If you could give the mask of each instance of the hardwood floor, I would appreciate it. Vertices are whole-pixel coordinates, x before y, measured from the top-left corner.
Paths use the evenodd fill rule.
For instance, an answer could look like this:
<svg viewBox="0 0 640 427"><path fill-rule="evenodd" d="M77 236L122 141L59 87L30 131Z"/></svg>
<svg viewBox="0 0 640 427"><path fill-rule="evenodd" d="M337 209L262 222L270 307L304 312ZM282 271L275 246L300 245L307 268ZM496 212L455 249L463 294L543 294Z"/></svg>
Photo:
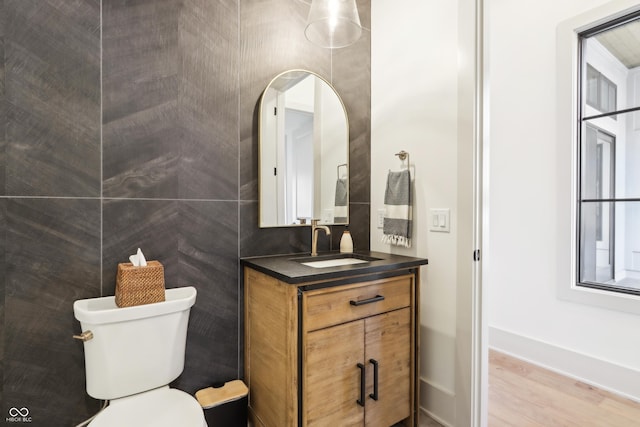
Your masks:
<svg viewBox="0 0 640 427"><path fill-rule="evenodd" d="M419 427L442 427L442 425L436 421L432 419L423 412L420 417L419 423Z"/></svg>
<svg viewBox="0 0 640 427"><path fill-rule="evenodd" d="M489 354L489 392L488 427L627 427L640 426L640 403L613 394L498 352L491 350ZM423 415L419 427L438 426L434 421Z"/></svg>
<svg viewBox="0 0 640 427"><path fill-rule="evenodd" d="M640 403L613 394L495 351L489 351L489 427L512 426L522 427L527 426L535 427L540 426L623 427L640 426Z"/></svg>

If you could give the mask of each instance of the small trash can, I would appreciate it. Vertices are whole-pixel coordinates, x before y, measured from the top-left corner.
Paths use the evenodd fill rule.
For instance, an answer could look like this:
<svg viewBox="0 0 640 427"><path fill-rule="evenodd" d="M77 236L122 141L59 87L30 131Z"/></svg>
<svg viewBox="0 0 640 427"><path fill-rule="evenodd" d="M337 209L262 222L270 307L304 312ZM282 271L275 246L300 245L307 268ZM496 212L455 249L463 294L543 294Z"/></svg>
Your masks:
<svg viewBox="0 0 640 427"><path fill-rule="evenodd" d="M209 427L247 427L247 421L248 387L240 380L234 380L228 382L221 386L213 386L197 391L195 395L197 399L204 411L206 421Z"/></svg>

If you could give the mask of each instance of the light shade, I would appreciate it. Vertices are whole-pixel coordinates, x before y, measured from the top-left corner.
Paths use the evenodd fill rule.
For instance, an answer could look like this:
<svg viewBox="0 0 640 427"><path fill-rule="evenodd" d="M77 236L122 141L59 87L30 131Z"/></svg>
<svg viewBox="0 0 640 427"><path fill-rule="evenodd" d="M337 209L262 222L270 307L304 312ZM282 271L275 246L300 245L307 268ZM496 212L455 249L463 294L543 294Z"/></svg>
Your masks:
<svg viewBox="0 0 640 427"><path fill-rule="evenodd" d="M362 30L355 0L312 0L311 6L305 30L305 35L308 40L317 45L327 48L338 48L347 46L357 41L361 34Z"/></svg>

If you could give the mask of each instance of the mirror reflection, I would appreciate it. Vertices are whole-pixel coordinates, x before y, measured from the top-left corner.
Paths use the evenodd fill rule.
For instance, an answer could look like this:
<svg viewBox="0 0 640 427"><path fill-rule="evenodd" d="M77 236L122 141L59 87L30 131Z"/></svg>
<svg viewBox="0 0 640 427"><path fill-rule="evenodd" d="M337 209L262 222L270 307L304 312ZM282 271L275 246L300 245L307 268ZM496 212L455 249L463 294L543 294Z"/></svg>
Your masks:
<svg viewBox="0 0 640 427"><path fill-rule="evenodd" d="M302 70L291 70L276 76L263 92L259 112L259 157L260 227L309 225L312 219L319 219L321 224L348 224L348 178L349 174L348 153L348 122L345 108L339 96L330 84L314 73Z"/></svg>

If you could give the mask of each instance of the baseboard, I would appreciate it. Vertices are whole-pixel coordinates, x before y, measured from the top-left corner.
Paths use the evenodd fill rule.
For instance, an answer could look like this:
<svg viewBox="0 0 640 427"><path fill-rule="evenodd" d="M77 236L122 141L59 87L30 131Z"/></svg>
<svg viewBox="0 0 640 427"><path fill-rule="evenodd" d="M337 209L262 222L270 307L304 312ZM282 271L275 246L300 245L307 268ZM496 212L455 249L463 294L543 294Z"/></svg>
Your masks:
<svg viewBox="0 0 640 427"><path fill-rule="evenodd" d="M455 395L449 391L421 377L420 382L420 410L445 427L453 427L455 420Z"/></svg>
<svg viewBox="0 0 640 427"><path fill-rule="evenodd" d="M432 419L437 422L444 427L454 427L454 425L447 422L438 417L438 416L423 408L420 408L420 412L421 412L420 416L423 417L428 417ZM422 424L422 420L420 424L421 426Z"/></svg>
<svg viewBox="0 0 640 427"><path fill-rule="evenodd" d="M498 328L489 327L489 347L498 351L509 355L610 392L617 394L635 401L640 402L640 371L635 370L584 354Z"/></svg>

